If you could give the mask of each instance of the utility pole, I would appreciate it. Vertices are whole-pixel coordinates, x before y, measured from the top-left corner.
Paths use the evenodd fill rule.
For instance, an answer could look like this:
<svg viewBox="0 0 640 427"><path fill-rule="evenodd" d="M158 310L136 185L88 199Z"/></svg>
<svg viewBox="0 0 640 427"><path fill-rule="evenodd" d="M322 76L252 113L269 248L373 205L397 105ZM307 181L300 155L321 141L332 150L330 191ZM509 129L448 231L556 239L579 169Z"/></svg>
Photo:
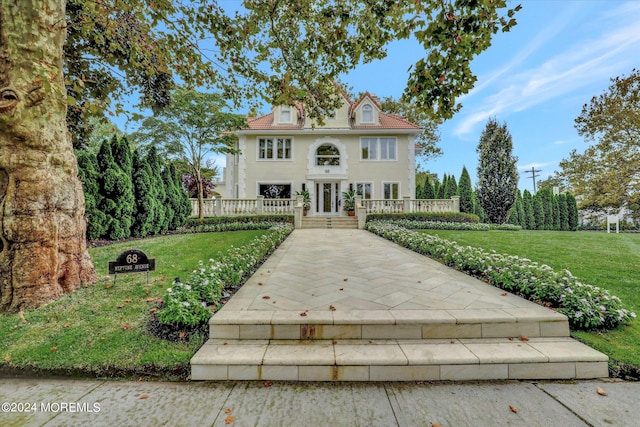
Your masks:
<svg viewBox="0 0 640 427"><path fill-rule="evenodd" d="M540 169L536 170L535 167L532 166L531 170L524 171L527 173L531 173L531 177L533 180L533 192L535 195L536 191L536 177L538 177L537 173L542 171Z"/></svg>

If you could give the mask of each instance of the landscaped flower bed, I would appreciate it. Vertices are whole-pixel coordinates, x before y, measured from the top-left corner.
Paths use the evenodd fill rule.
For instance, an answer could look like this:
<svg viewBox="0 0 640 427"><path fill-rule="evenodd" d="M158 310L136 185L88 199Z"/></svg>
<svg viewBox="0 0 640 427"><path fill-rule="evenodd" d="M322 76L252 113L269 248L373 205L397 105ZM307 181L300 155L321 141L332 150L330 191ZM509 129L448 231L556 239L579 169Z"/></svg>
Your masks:
<svg viewBox="0 0 640 427"><path fill-rule="evenodd" d="M567 270L555 271L550 267L521 257L498 254L471 247L463 247L453 242L431 235L419 233L388 222L369 222L366 227L370 231L405 247L438 260L449 266L477 277L493 285L554 309L566 315L572 328L577 329L609 329L632 320L637 315L625 309L618 297L610 295L607 290L581 282Z"/></svg>
<svg viewBox="0 0 640 427"><path fill-rule="evenodd" d="M207 322L212 313L216 311L220 303L223 289L234 289L241 285L243 279L252 273L264 259L268 255L292 232L293 228L291 224L272 224L269 231L249 244L239 248L234 246L223 256L218 260L210 259L206 265L202 260L185 282L175 281L171 287L166 290L164 297L164 307L157 312L158 318L161 324L194 326Z"/></svg>
<svg viewBox="0 0 640 427"><path fill-rule="evenodd" d="M501 230L516 231L521 230L521 227L510 224L496 225L492 224L465 222L447 222L423 220L392 219L394 220L382 221L383 222L390 223L408 229L450 230L461 230L478 231ZM369 222L367 223L380 222L380 220L374 220Z"/></svg>

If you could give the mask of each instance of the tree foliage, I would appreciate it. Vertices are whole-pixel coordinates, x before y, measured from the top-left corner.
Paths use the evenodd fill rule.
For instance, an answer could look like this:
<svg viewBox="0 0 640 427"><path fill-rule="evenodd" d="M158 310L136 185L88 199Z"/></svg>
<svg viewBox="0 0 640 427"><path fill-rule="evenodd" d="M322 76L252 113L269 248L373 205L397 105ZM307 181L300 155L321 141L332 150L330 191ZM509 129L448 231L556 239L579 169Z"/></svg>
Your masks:
<svg viewBox="0 0 640 427"><path fill-rule="evenodd" d="M524 220L522 221L522 225L525 229L532 230L536 229L536 223L533 198L531 194L528 190L524 190L523 195L523 206Z"/></svg>
<svg viewBox="0 0 640 427"><path fill-rule="evenodd" d="M477 197L491 223L501 224L505 222L509 211L515 201L518 179L518 175L516 166L517 158L512 154L513 148L512 138L505 124L501 125L494 119L490 119L482 133L477 150L479 156Z"/></svg>
<svg viewBox="0 0 640 427"><path fill-rule="evenodd" d="M292 104L302 102L309 106L309 116L316 118L336 107L339 100L337 89L333 83L358 65L386 57L388 45L393 41L413 37L424 47L424 57L412 66L403 97L419 110L428 112L436 117L449 118L460 108L455 98L470 91L476 80L470 68L470 60L490 46L492 36L499 31L508 31L517 23L513 17L519 6L507 10L507 0L463 2L447 0L429 0L417 2L392 2L301 0L295 2L273 1L247 1L236 11L224 8L216 2L197 0L189 2L154 1L150 3L115 0L108 2L89 2L69 0L67 10L68 31L66 71L69 77L68 90L73 99L69 117L81 135L87 121L82 117L102 111L121 95L132 89L142 94L142 105L160 107L167 105L172 82L179 80L191 86L214 86L223 91L225 97L238 101L260 97L273 104ZM116 112L122 112L122 105L115 104Z"/></svg>
<svg viewBox="0 0 640 427"><path fill-rule="evenodd" d="M228 132L246 127L246 119L242 116L225 111L227 107L226 101L217 93L203 93L185 88L179 87L172 91L172 99L171 108L163 109L153 116L143 120L135 137L141 142L163 147L167 154L188 164L198 187L197 196L199 200L200 214L203 215L202 202L202 169L208 156L212 154L233 153L236 136Z"/></svg>
<svg viewBox="0 0 640 427"><path fill-rule="evenodd" d="M627 207L636 221L640 219L640 71L634 69L628 77L617 77L612 79L609 88L602 94L592 98L590 102L584 106L580 116L574 121L577 132L589 141L596 142L580 154L574 149L569 157L560 162L561 174L570 184L572 191L579 196L581 208L594 211L617 212L623 207Z"/></svg>

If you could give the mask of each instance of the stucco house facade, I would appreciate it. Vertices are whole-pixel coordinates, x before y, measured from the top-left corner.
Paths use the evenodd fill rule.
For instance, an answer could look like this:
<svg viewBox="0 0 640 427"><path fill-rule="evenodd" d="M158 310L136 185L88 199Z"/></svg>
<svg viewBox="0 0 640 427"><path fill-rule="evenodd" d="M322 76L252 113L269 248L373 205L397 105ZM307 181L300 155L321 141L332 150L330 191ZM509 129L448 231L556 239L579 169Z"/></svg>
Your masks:
<svg viewBox="0 0 640 427"><path fill-rule="evenodd" d="M314 216L342 215L342 193L351 189L359 191L364 199L401 199L405 197L415 198L416 137L422 129L399 115L383 113L376 97L366 93L355 103L342 94L342 106L324 119L323 125L308 119L303 105L273 107L270 114L248 119L248 128L238 132L237 155L227 155L225 173L225 197L235 199L254 199L261 194L266 199L275 198L290 199L296 197L296 192L306 190L311 194L311 208L308 214Z"/></svg>

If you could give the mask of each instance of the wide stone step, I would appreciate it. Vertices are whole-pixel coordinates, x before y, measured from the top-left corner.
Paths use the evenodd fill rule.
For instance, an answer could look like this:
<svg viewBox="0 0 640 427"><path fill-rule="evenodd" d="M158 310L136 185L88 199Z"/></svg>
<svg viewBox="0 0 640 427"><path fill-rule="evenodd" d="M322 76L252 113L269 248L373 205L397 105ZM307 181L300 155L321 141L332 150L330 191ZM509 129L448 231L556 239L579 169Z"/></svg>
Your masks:
<svg viewBox="0 0 640 427"><path fill-rule="evenodd" d="M541 307L536 309L470 310L409 310L373 311L363 310L341 311L263 311L221 310L209 320L211 339L299 340L374 339L504 338L533 337L569 337L569 328L566 316Z"/></svg>
<svg viewBox="0 0 640 427"><path fill-rule="evenodd" d="M608 375L607 356L568 337L544 338L526 338L511 338L408 340L242 340L210 339L191 359L191 380L271 380L294 381L415 381L537 379L580 379L604 377Z"/></svg>

